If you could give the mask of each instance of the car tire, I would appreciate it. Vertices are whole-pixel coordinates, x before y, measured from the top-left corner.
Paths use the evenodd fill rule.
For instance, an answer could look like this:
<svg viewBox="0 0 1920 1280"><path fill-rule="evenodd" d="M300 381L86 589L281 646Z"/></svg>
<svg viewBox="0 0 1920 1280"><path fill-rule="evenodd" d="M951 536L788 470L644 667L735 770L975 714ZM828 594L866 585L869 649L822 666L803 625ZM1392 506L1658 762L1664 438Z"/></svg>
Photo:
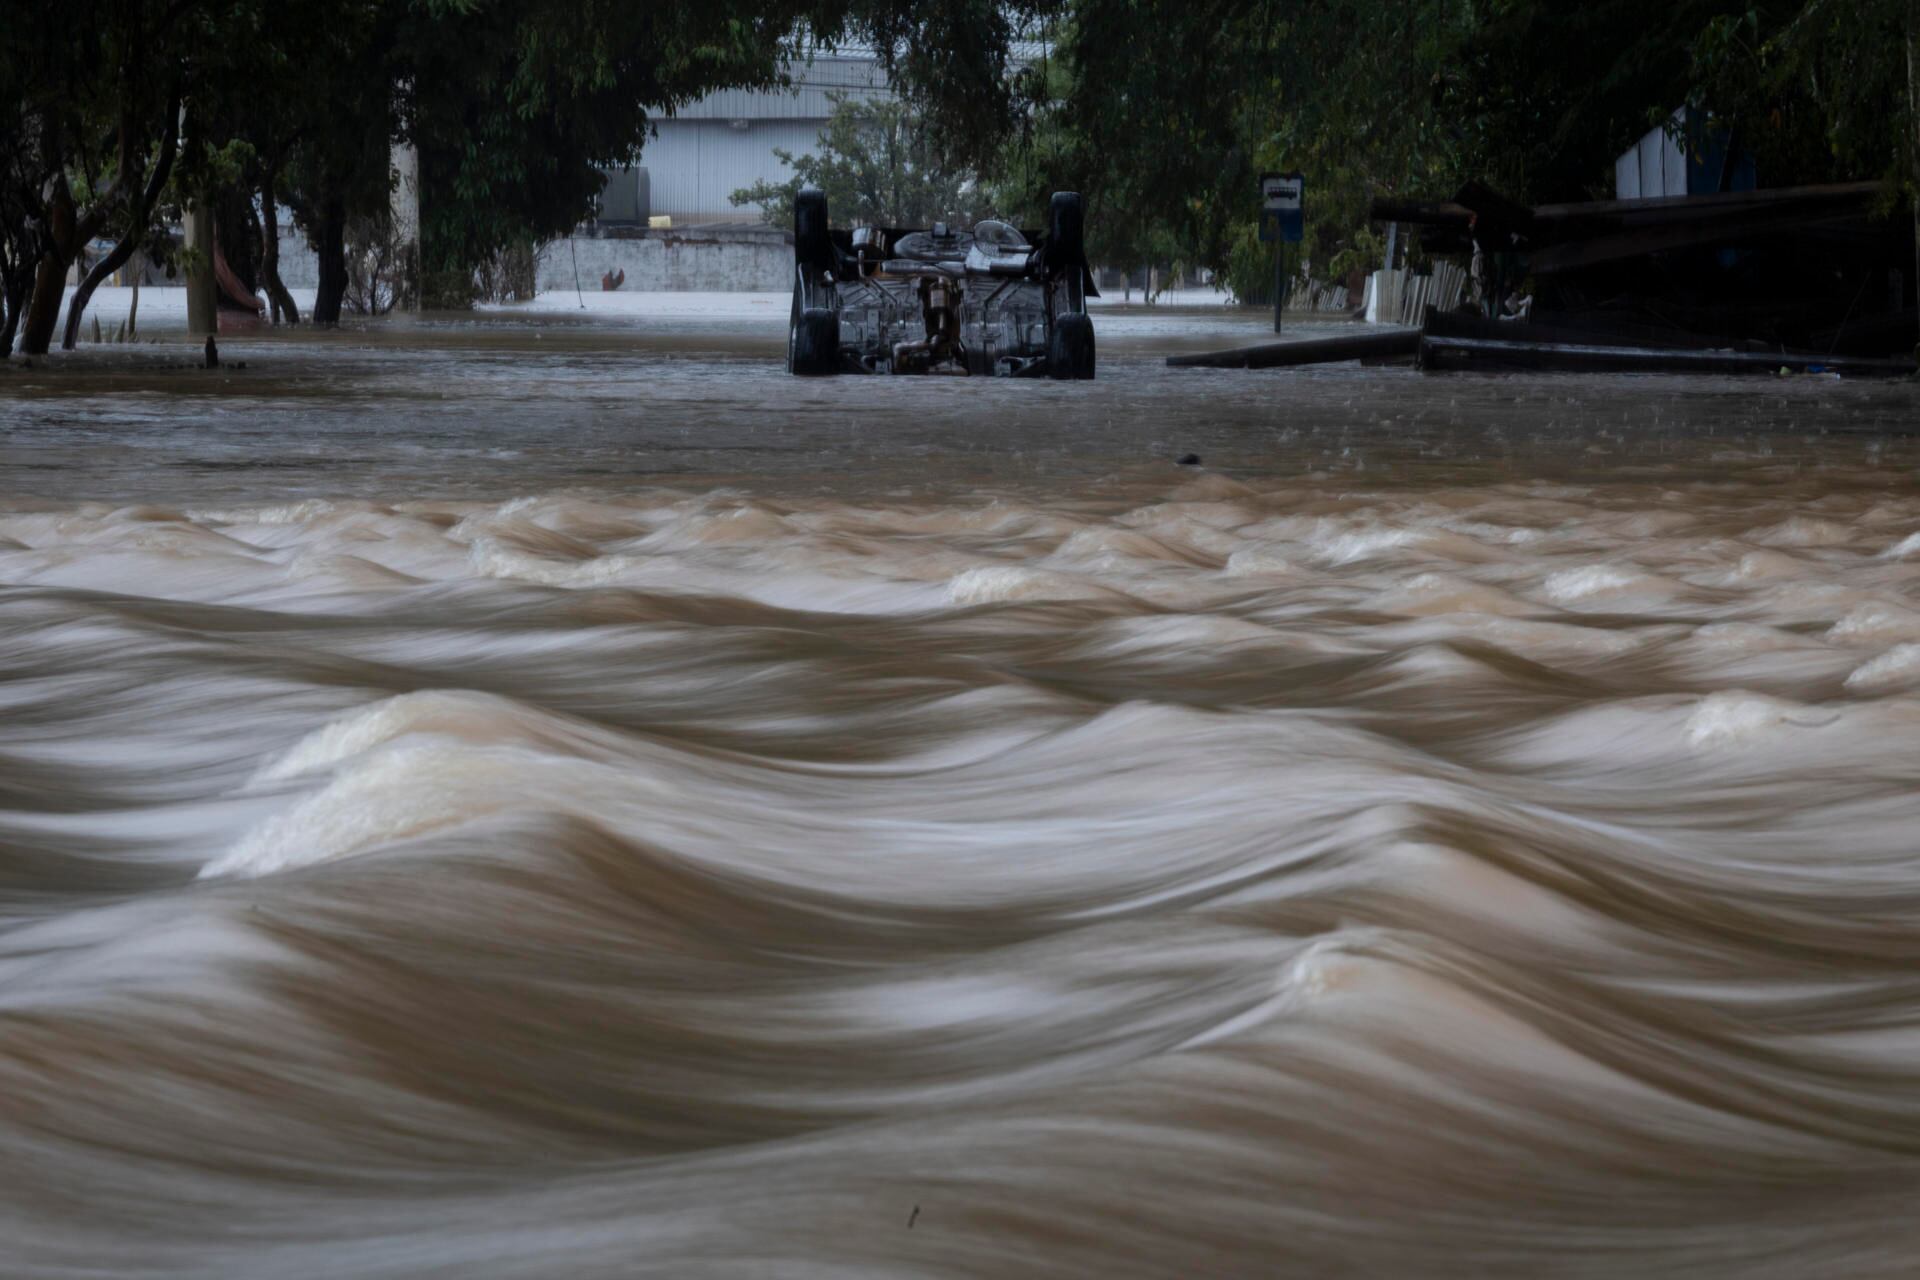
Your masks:
<svg viewBox="0 0 1920 1280"><path fill-rule="evenodd" d="M1095 376L1095 339L1091 317L1083 313L1072 313L1057 317L1053 325L1048 344L1048 375L1055 380L1093 380Z"/></svg>
<svg viewBox="0 0 1920 1280"><path fill-rule="evenodd" d="M835 261L829 230L827 198L823 192L815 188L807 188L798 193L795 203L795 253L797 264L811 272L823 273L833 269Z"/></svg>
<svg viewBox="0 0 1920 1280"><path fill-rule="evenodd" d="M801 312L790 330L788 367L791 373L800 376L822 376L838 373L840 368L839 327L837 314L824 308L808 308Z"/></svg>
<svg viewBox="0 0 1920 1280"><path fill-rule="evenodd" d="M1084 222L1084 204L1079 192L1055 192L1050 202L1046 244L1043 252L1049 265L1055 271L1082 265L1085 259Z"/></svg>

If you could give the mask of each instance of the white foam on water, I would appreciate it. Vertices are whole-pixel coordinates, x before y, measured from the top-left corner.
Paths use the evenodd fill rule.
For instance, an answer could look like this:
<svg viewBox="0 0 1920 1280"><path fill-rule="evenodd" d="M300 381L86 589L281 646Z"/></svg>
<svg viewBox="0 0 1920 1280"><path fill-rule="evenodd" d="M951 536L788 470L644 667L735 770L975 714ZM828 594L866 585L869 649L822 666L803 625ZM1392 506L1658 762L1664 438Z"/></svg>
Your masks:
<svg viewBox="0 0 1920 1280"><path fill-rule="evenodd" d="M318 865L518 809L537 813L562 808L594 768L586 763L537 751L497 745L477 747L454 736L427 732L374 747L336 770L322 788L246 831L233 845L206 863L200 878L234 877L253 878ZM314 754L352 744L343 740L316 744Z"/></svg>
<svg viewBox="0 0 1920 1280"><path fill-rule="evenodd" d="M1365 560L1390 552L1425 543L1432 536L1425 530L1384 526L1380 528L1329 531L1314 539L1313 546L1319 559L1333 565L1343 565Z"/></svg>
<svg viewBox="0 0 1920 1280"><path fill-rule="evenodd" d="M1920 613L1886 601L1871 601L1857 606L1829 628L1825 636L1830 642L1852 646L1877 646L1903 641L1920 641Z"/></svg>
<svg viewBox="0 0 1920 1280"><path fill-rule="evenodd" d="M1267 546L1239 547L1230 553L1222 570L1227 576L1286 575L1296 572L1294 563L1282 548Z"/></svg>
<svg viewBox="0 0 1920 1280"><path fill-rule="evenodd" d="M1357 459L1300 412L1247 448L1292 451L1189 482L1159 455L1126 474L1008 485L989 451L965 493L852 481L534 487L520 474L453 494L262 488L248 500L132 498L1 512L0 630L10 679L0 684L0 1184L0 1227L23 1274L408 1275L744 1274L899 1275L1192 1273L1635 1274L1674 1257L1690 1277L1867 1280L1920 1253L1910 1208L1920 1164L1887 1138L1913 1129L1913 836L1920 814L1920 650L1907 567L1885 545L1920 520L1901 450L1826 487L1744 442L1701 483L1683 441L1662 436L1659 470L1536 484L1523 458L1450 460L1420 412L1482 385L1423 382L1415 405L1369 371L1364 410L1421 445ZM819 419L875 448L903 395L942 432L957 385L789 385L779 440ZM1528 424L1593 409L1588 382L1494 382ZM964 384L1009 414L1057 411L1078 389ZM1657 405L1736 395L1711 383L1661 383ZM519 396L518 372L446 358ZM752 382L732 367L704 388L717 403ZM1120 364L1143 396L1173 371ZM607 353L578 347L575 375L591 383Z"/></svg>
<svg viewBox="0 0 1920 1280"><path fill-rule="evenodd" d="M278 757L264 763L253 776L254 785L265 785L331 769L343 762L410 733L428 733L480 742L497 740L504 728L514 725L524 714L506 700L477 692L458 690L428 690L385 699L347 714L301 739Z"/></svg>
<svg viewBox="0 0 1920 1280"><path fill-rule="evenodd" d="M1552 603L1564 605L1580 603L1599 597L1617 596L1631 590L1639 590L1654 585L1649 576L1639 571L1608 564L1597 564L1556 571L1548 576L1543 583L1544 594Z"/></svg>
<svg viewBox="0 0 1920 1280"><path fill-rule="evenodd" d="M976 567L957 575L947 586L948 597L954 604L968 605L1025 601L1059 601L1115 599L1117 594L1084 577L1059 572L1009 565Z"/></svg>
<svg viewBox="0 0 1920 1280"><path fill-rule="evenodd" d="M1736 690L1719 692L1707 696L1687 718L1684 731L1688 744L1696 749L1711 749L1735 746L1766 738L1787 727L1808 727L1817 722L1809 714L1809 709L1798 703L1749 692Z"/></svg>
<svg viewBox="0 0 1920 1280"><path fill-rule="evenodd" d="M1909 687L1920 682L1920 643L1902 643L1860 665L1845 680L1846 689L1855 692L1876 692Z"/></svg>

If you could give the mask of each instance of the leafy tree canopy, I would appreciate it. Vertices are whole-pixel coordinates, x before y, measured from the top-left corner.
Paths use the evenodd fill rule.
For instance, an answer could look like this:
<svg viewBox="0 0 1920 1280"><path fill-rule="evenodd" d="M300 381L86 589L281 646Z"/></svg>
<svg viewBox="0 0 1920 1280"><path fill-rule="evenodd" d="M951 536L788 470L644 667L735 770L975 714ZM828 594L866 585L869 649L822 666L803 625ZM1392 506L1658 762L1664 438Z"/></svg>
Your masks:
<svg viewBox="0 0 1920 1280"><path fill-rule="evenodd" d="M938 147L919 110L910 103L886 96L860 100L836 92L832 113L814 154L799 157L778 148L774 154L793 170L793 177L778 183L763 181L730 195L735 206L758 204L775 225L791 224L796 196L803 187L818 187L826 194L831 216L844 225L926 226L940 219L966 225L990 214L985 194L972 173L956 167Z"/></svg>
<svg viewBox="0 0 1920 1280"><path fill-rule="evenodd" d="M336 319L346 287L345 228L384 219L390 194L389 146L407 139L419 148L429 263L457 277L506 247L562 233L589 214L604 168L633 162L645 144L650 118L719 87L775 85L787 61L811 49L856 41L876 46L949 156L991 154L1016 118L1009 43L1027 19L1065 0L699 0L90 0L50 6L0 0L0 145L0 335L24 323L24 348L44 351L57 319L67 272L99 237L132 249L185 204L215 202L239 184L246 208L291 208L322 257L317 320ZM85 289L68 316L74 331Z"/></svg>
<svg viewBox="0 0 1920 1280"><path fill-rule="evenodd" d="M91 244L140 245L183 206L243 193L226 222L289 208L323 255L320 320L338 314L347 228L386 216L391 143L407 139L419 147L429 264L456 279L507 248L561 233L588 214L604 169L634 162L654 117L720 86L773 86L809 50L859 43L876 49L894 75L900 101L837 111L821 156L795 163L795 178L828 186L843 217L905 222L997 210L1031 226L1056 188L1085 193L1094 254L1114 261L1175 260L1221 270L1242 287L1265 280L1271 251L1256 241L1259 172L1300 168L1309 180L1307 264L1322 279L1378 260L1364 205L1374 192L1444 198L1468 177L1486 178L1520 199L1575 199L1610 193L1612 157L1684 100L1704 105L1758 155L1767 184L1888 175L1911 197L1920 165L1920 0L964 0L122 0L0 1L0 338L43 350L54 329L68 271ZM779 217L791 183L746 195Z"/></svg>
<svg viewBox="0 0 1920 1280"><path fill-rule="evenodd" d="M1029 122L996 168L1002 204L1026 210L1054 187L1077 186L1087 194L1094 251L1113 260L1178 259L1218 269L1245 292L1271 273L1271 248L1256 242L1259 172L1298 169L1308 175L1308 264L1321 279L1378 262L1380 246L1364 215L1372 193L1444 199L1471 177L1489 181L1521 200L1610 197L1614 156L1685 101L1704 102L1758 152L1768 185L1896 173L1914 190L1916 123L1907 49L1920 33L1916 0L1665 0L1397 0L1075 0L1052 28L1052 54L1028 81Z"/></svg>

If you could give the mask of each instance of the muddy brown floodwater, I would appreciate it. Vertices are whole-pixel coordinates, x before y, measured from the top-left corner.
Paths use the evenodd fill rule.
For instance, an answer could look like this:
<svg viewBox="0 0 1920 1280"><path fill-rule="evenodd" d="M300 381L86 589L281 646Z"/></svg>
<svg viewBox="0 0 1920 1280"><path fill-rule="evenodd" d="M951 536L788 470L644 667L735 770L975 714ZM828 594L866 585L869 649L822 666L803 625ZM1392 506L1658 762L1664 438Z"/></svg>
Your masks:
<svg viewBox="0 0 1920 1280"><path fill-rule="evenodd" d="M0 1274L25 1277L1484 1276L1888 1277L1920 1268L1920 448L1916 387L1809 379L1426 378L1399 368L1257 373L1166 370L1162 354L1258 339L1257 315L1106 314L1095 384L787 379L778 320L494 316L226 344L226 372L183 371L184 343L0 371Z"/></svg>

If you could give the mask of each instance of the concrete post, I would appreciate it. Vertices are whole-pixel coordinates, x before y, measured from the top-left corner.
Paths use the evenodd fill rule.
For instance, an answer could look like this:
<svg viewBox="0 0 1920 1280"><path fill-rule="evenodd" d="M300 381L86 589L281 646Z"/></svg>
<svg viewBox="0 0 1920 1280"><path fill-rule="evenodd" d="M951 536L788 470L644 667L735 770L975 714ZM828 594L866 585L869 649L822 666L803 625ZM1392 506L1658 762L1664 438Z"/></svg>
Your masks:
<svg viewBox="0 0 1920 1280"><path fill-rule="evenodd" d="M391 149L392 186L390 203L394 256L393 274L394 310L402 312L418 311L421 304L421 269L419 167L417 149L409 142L395 142Z"/></svg>
<svg viewBox="0 0 1920 1280"><path fill-rule="evenodd" d="M190 205L185 212L185 241L189 254L185 273L188 329L190 336L200 337L216 333L218 298L214 267L215 242L211 211Z"/></svg>
<svg viewBox="0 0 1920 1280"><path fill-rule="evenodd" d="M1916 304L1920 306L1920 0L1909 0L1907 28L1907 57L1909 80L1909 127L1910 135L1913 218L1915 238L1915 288ZM1915 359L1920 362L1920 344L1916 344Z"/></svg>

